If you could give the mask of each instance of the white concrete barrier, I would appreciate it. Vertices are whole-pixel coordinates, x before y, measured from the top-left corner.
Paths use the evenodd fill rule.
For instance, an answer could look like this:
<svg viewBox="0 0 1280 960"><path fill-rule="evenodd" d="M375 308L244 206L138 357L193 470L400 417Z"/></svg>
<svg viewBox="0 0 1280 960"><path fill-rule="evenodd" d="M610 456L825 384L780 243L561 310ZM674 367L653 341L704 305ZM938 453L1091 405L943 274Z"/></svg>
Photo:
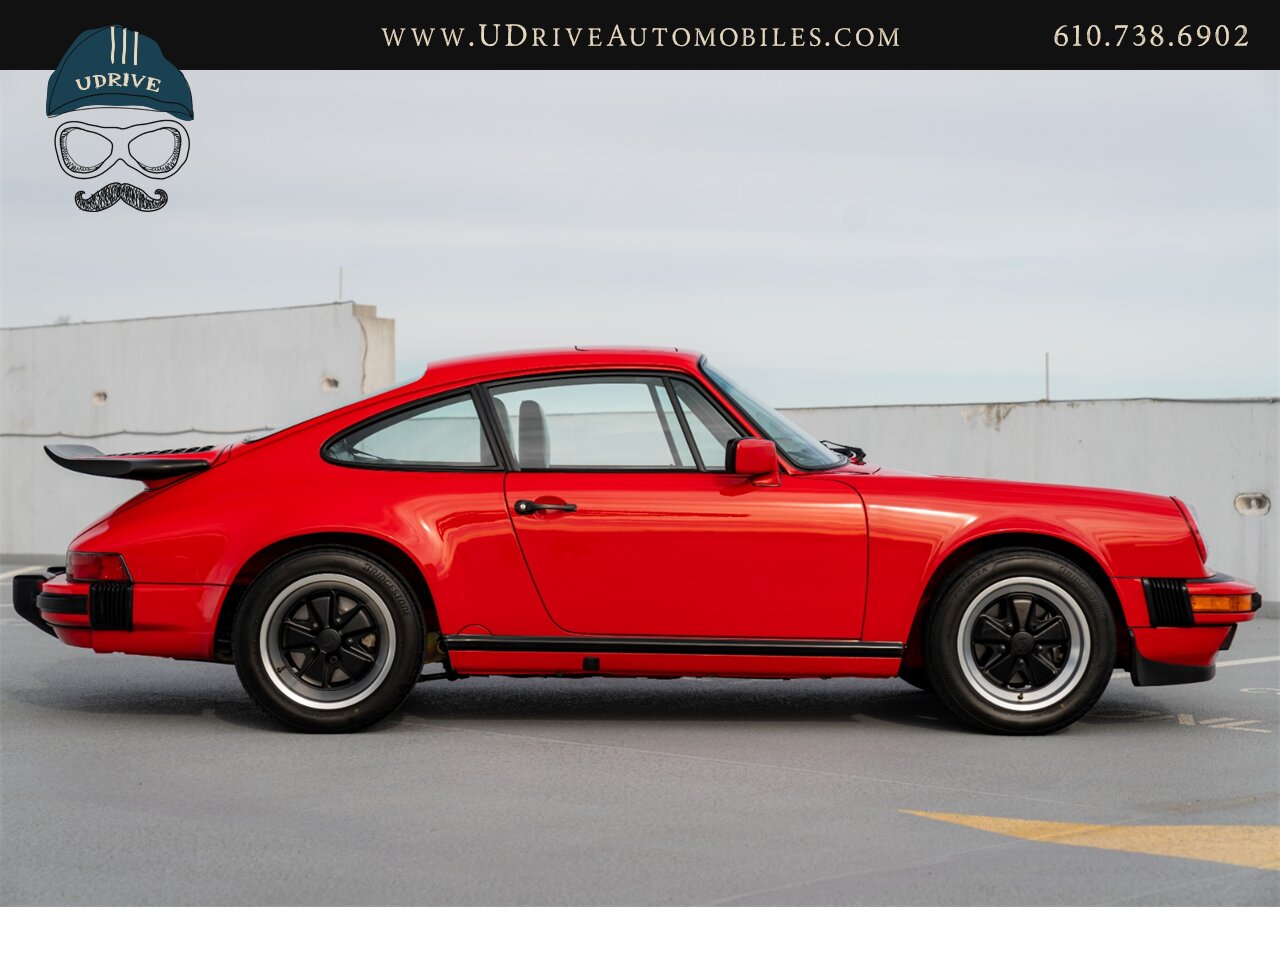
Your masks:
<svg viewBox="0 0 1280 960"><path fill-rule="evenodd" d="M376 317L376 308L345 302L275 309L0 329L0 361L4 368L0 409L0 555L11 562L62 554L71 538L89 523L141 489L136 482L89 477L57 467L41 450L46 443L84 443L112 453L227 443L248 434L288 425L391 385L394 375L394 320Z"/></svg>

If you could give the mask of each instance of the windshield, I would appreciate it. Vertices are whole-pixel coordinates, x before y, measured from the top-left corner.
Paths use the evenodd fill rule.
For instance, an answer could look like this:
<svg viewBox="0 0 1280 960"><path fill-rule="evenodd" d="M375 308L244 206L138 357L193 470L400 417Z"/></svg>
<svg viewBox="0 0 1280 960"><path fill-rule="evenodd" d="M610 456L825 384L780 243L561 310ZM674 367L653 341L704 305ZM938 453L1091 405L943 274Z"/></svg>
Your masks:
<svg viewBox="0 0 1280 960"><path fill-rule="evenodd" d="M760 431L767 438L773 441L788 461L801 468L815 470L840 466L847 462L847 458L829 449L768 405L756 399L703 360L701 366L705 374L725 395Z"/></svg>

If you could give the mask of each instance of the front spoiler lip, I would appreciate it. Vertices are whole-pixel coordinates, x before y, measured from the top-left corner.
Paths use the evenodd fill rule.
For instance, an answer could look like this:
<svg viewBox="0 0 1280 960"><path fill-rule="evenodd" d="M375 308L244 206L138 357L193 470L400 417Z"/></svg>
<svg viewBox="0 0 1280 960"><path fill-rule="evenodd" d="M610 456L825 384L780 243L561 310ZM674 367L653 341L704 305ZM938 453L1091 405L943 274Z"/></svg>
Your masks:
<svg viewBox="0 0 1280 960"><path fill-rule="evenodd" d="M1175 685L1212 681L1216 673L1216 665L1212 663L1205 665L1189 665L1173 664L1147 658L1135 643L1132 650L1132 657L1129 670L1132 684L1137 687ZM1229 645L1231 637L1229 636L1223 645Z"/></svg>

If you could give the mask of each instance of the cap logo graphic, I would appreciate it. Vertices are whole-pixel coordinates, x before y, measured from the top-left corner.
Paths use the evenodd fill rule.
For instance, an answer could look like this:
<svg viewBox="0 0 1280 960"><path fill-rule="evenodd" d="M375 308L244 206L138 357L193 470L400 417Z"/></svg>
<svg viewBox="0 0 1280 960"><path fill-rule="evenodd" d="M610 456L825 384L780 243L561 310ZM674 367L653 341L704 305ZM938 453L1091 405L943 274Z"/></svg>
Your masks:
<svg viewBox="0 0 1280 960"><path fill-rule="evenodd" d="M64 174L80 180L96 180L121 165L147 180L166 179L177 173L189 157L190 136L182 122L195 119L190 88L184 74L166 59L155 41L120 25L86 30L75 39L48 80L46 113L50 118L78 114L60 123L54 134L55 155ZM142 213L164 209L170 196L164 189L155 188L153 197L145 186L120 180L100 184L92 193L77 191L74 204L83 212L101 212L121 202ZM172 117L131 123L127 111L147 110ZM110 123L90 122L89 117L114 120Z"/></svg>

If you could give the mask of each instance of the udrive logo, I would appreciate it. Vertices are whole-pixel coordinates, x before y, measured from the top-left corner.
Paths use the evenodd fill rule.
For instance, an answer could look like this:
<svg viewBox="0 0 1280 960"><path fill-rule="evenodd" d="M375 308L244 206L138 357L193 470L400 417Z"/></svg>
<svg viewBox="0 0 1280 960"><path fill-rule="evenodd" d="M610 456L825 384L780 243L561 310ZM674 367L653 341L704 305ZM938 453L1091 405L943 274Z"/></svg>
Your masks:
<svg viewBox="0 0 1280 960"><path fill-rule="evenodd" d="M169 199L167 191L156 187L153 196L146 187L129 181L140 176L149 180L168 179L185 164L190 150L190 136L182 122L194 120L191 90L184 75L164 57L157 43L136 31L116 25L83 31L74 41L48 80L46 112L50 118L74 115L60 123L54 134L55 151L60 168L70 177L91 182L92 192L76 191L74 202L84 212L102 212L120 201L136 211L151 212L164 208ZM127 180L104 181L108 174L124 176L117 168L121 163L132 172Z"/></svg>

